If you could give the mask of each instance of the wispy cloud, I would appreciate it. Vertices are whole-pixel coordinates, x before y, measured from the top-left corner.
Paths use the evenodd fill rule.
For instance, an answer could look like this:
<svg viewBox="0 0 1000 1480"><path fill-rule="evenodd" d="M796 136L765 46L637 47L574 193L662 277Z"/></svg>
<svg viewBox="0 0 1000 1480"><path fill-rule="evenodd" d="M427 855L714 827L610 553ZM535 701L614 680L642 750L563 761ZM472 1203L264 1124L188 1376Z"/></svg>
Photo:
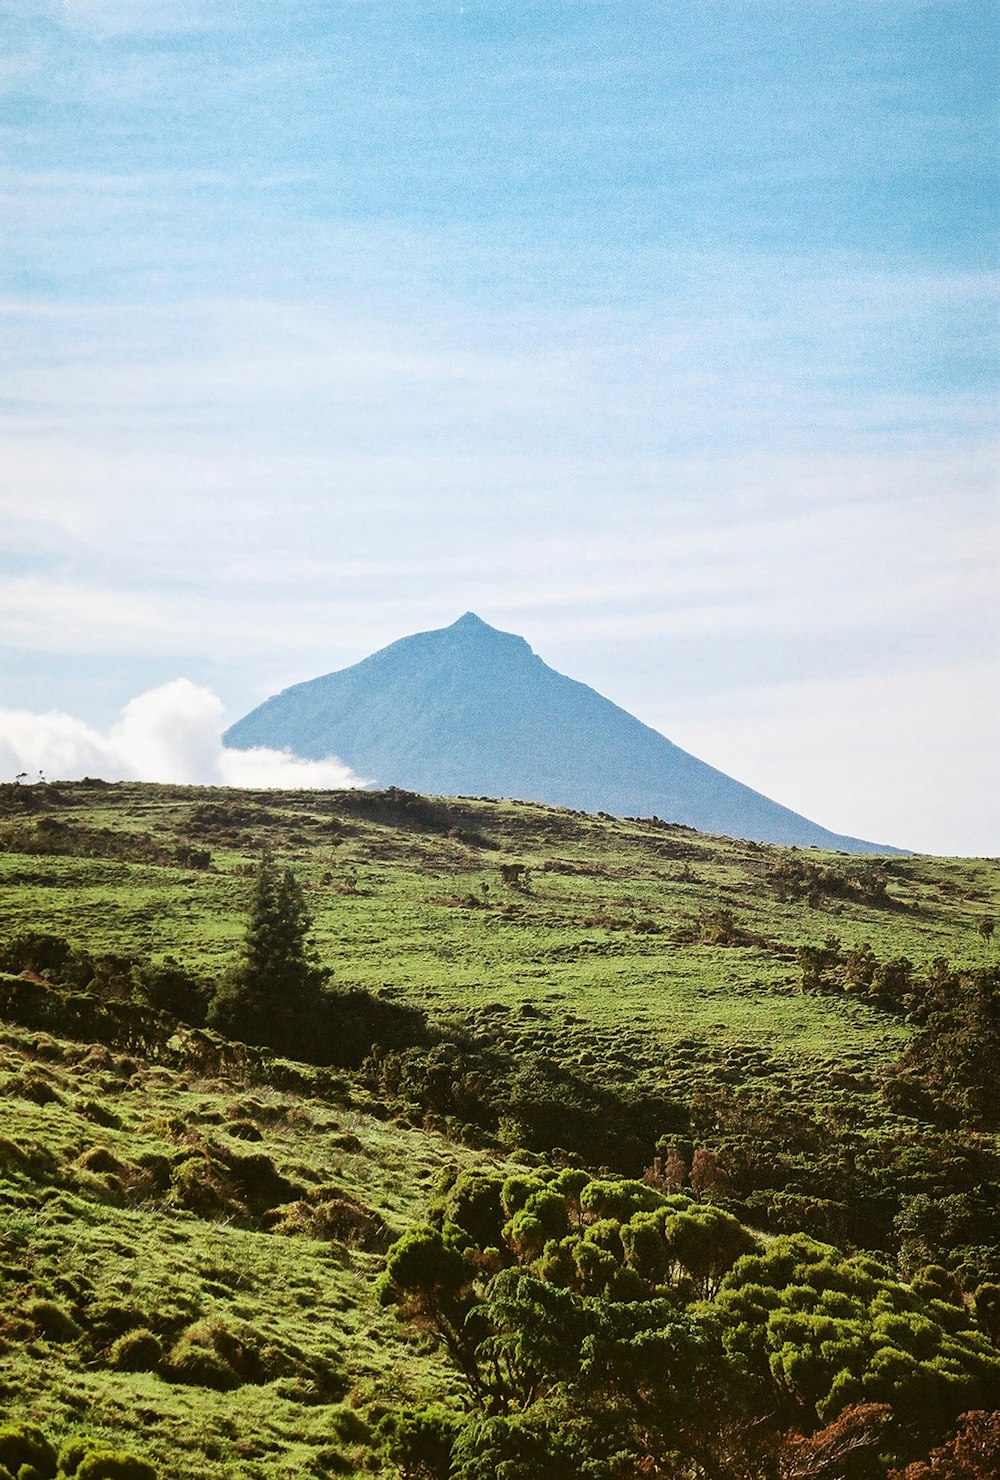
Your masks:
<svg viewBox="0 0 1000 1480"><path fill-rule="evenodd" d="M213 693L181 678L137 697L124 707L119 721L104 733L63 712L33 713L22 710L0 710L0 773L11 779L23 773L33 782L40 774L49 780L73 780L89 775L105 779L268 788L341 789L367 784L334 756L318 761L304 760L287 751L259 748L238 752L222 746L223 706Z"/></svg>
<svg viewBox="0 0 1000 1480"><path fill-rule="evenodd" d="M210 4L203 0L44 0L44 10L55 20L70 30L105 37L182 33L221 26L226 7Z"/></svg>

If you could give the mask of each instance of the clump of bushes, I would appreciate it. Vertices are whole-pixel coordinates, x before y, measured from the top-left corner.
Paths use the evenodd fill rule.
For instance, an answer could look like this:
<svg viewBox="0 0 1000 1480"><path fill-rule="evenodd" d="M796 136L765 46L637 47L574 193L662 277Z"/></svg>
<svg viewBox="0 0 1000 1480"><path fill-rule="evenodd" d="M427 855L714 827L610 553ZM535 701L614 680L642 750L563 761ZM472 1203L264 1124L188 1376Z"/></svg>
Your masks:
<svg viewBox="0 0 1000 1480"><path fill-rule="evenodd" d="M240 1341L225 1323L217 1320L196 1322L182 1333L175 1344L163 1369L164 1375L173 1382L225 1391L234 1388L251 1379L246 1375L248 1368L255 1368L255 1353L248 1343Z"/></svg>
<svg viewBox="0 0 1000 1480"><path fill-rule="evenodd" d="M253 1121L246 1119L237 1119L231 1121L224 1126L225 1131L232 1137L248 1142L259 1142L263 1140L263 1135L259 1128Z"/></svg>
<svg viewBox="0 0 1000 1480"><path fill-rule="evenodd" d="M766 877L777 899L783 902L804 901L816 909L828 898L851 900L877 907L890 907L897 903L888 893L888 878L885 865L869 859L857 858L836 867L788 854L777 858L768 868Z"/></svg>
<svg viewBox="0 0 1000 1480"><path fill-rule="evenodd" d="M9 1079L4 1086L4 1093L9 1096L26 1100L40 1106L53 1103L62 1103L62 1097L49 1080L36 1072L29 1072Z"/></svg>
<svg viewBox="0 0 1000 1480"><path fill-rule="evenodd" d="M721 907L712 908L705 906L700 909L697 916L678 927L675 935L678 942L696 943L723 946L745 946L761 944L760 937L740 926L732 911Z"/></svg>
<svg viewBox="0 0 1000 1480"><path fill-rule="evenodd" d="M163 1358L163 1349L159 1338L147 1328L141 1327L126 1332L114 1342L108 1355L108 1365L117 1370L133 1372L152 1372L157 1370Z"/></svg>
<svg viewBox="0 0 1000 1480"><path fill-rule="evenodd" d="M71 1313L66 1308L55 1301L47 1299L35 1299L26 1306L25 1314L39 1334L54 1343L70 1343L79 1339L83 1332Z"/></svg>
<svg viewBox="0 0 1000 1480"><path fill-rule="evenodd" d="M384 1223L356 1200L338 1192L335 1196L321 1196L315 1201L300 1200L277 1210L279 1216L272 1226L272 1232L282 1235L294 1235L337 1242L369 1250L385 1249L395 1236L386 1230Z"/></svg>
<svg viewBox="0 0 1000 1480"><path fill-rule="evenodd" d="M210 868L212 861L210 850L185 843L170 845L151 834L87 826L46 815L35 822L23 822L7 828L0 843L0 850L32 856L66 856L88 858L106 858L149 865L201 870Z"/></svg>
<svg viewBox="0 0 1000 1480"><path fill-rule="evenodd" d="M385 1457L397 1465L403 1475L445 1476L449 1474L455 1441L462 1426L462 1418L437 1404L401 1407L386 1413L376 1426L375 1436Z"/></svg>
<svg viewBox="0 0 1000 1480"><path fill-rule="evenodd" d="M1000 1406L1000 1356L976 1327L943 1266L927 1266L912 1289L869 1256L849 1255L797 1233L762 1243L753 1231L716 1205L642 1183L541 1166L506 1176L500 1168L462 1173L443 1189L427 1225L412 1228L391 1248L376 1290L383 1304L396 1306L402 1318L436 1335L467 1387L472 1414L454 1438L450 1468L425 1471L454 1477L493 1474L514 1457L531 1461L512 1473L539 1474L584 1451L597 1458L617 1419L623 1459L674 1448L700 1473L762 1473L749 1454L770 1426L775 1444L790 1423L791 1451L813 1442L835 1460L842 1437L864 1432L867 1464L879 1449L899 1463L949 1435L963 1410ZM385 1438L415 1467L423 1441L440 1447L450 1436L410 1417L386 1425ZM719 1411L731 1411L747 1448L747 1465L715 1450ZM598 1410L610 1418L605 1428L594 1427L585 1414ZM557 1472L584 1480L574 1461ZM892 1419L883 1436L874 1410ZM882 1475L883 1466L850 1473ZM540 1439L526 1448L529 1427ZM988 1322L992 1291L983 1301ZM815 1429L840 1424L822 1436Z"/></svg>
<svg viewBox="0 0 1000 1480"><path fill-rule="evenodd" d="M58 1460L56 1451L39 1428L33 1424L16 1422L0 1425L0 1480L17 1480L23 1467L28 1467L47 1480L56 1475Z"/></svg>
<svg viewBox="0 0 1000 1480"><path fill-rule="evenodd" d="M74 1477L74 1480L157 1480L157 1471L150 1463L129 1452L114 1449L100 1441L83 1438L68 1441L62 1448L59 1455L59 1476Z"/></svg>
<svg viewBox="0 0 1000 1480"><path fill-rule="evenodd" d="M200 1027L205 1020L208 992L204 982L171 957L159 963L111 953L95 954L55 933L28 931L0 942L0 970L16 975L23 974L106 1001L131 1002L181 1019Z"/></svg>
<svg viewBox="0 0 1000 1480"><path fill-rule="evenodd" d="M157 1480L157 1472L154 1466L132 1453L115 1449L104 1441L82 1436L69 1439L57 1450L38 1426L25 1422L7 1422L0 1426L0 1480L120 1480Z"/></svg>

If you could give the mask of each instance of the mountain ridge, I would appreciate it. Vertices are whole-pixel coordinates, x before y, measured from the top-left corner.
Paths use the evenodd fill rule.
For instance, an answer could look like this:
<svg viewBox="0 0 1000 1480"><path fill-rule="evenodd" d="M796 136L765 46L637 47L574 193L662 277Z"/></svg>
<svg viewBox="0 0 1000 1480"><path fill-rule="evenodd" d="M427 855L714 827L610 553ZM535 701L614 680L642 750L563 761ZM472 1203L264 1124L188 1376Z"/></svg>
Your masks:
<svg viewBox="0 0 1000 1480"><path fill-rule="evenodd" d="M497 795L534 800L590 812L602 811L622 816L657 816L707 832L757 841L851 852L894 853L904 850L832 832L701 761L592 688L547 666L523 637L494 628L470 611L449 626L402 637L352 666L287 687L245 715L225 732L224 744L238 750L267 745L318 760L333 754L374 784L442 795Z"/></svg>

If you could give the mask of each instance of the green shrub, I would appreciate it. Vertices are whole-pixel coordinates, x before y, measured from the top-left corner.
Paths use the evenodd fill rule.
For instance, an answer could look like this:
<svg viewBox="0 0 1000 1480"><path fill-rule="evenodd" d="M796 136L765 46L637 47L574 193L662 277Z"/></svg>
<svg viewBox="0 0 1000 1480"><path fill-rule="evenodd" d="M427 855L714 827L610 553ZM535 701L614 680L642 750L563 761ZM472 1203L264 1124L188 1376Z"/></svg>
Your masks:
<svg viewBox="0 0 1000 1480"><path fill-rule="evenodd" d="M423 1480L447 1480L450 1470L453 1446L462 1423L461 1418L436 1404L428 1404L418 1407L402 1407L385 1415L377 1424L376 1437L381 1440L384 1454L398 1466L404 1477L419 1477Z"/></svg>
<svg viewBox="0 0 1000 1480"><path fill-rule="evenodd" d="M88 1149L77 1158L75 1165L84 1170L98 1174L108 1173L118 1175L124 1170L122 1163L105 1146L96 1146Z"/></svg>
<svg viewBox="0 0 1000 1480"><path fill-rule="evenodd" d="M125 1333L115 1341L109 1353L108 1365L118 1370L137 1372L156 1370L162 1360L163 1354L161 1343L155 1334L148 1329L142 1327Z"/></svg>
<svg viewBox="0 0 1000 1480"><path fill-rule="evenodd" d="M924 1266L916 1272L911 1281L912 1290L926 1300L935 1299L957 1305L962 1303L961 1292L955 1279L944 1267L934 1264Z"/></svg>
<svg viewBox="0 0 1000 1480"><path fill-rule="evenodd" d="M131 1453L99 1447L90 1451L79 1464L75 1472L75 1480L157 1480L157 1472L151 1464Z"/></svg>
<svg viewBox="0 0 1000 1480"><path fill-rule="evenodd" d="M184 1343L183 1339L172 1352L163 1373L169 1380L181 1384L226 1391L239 1385L239 1379L229 1364L210 1348L194 1344Z"/></svg>
<svg viewBox="0 0 1000 1480"><path fill-rule="evenodd" d="M235 1187L224 1166L214 1158L201 1154L194 1154L183 1159L173 1170L170 1201L175 1205L205 1218L233 1212L236 1201Z"/></svg>
<svg viewBox="0 0 1000 1480"><path fill-rule="evenodd" d="M49 1480L56 1474L57 1460L56 1452L41 1430L33 1424L22 1422L13 1422L0 1425L0 1463L16 1477L23 1466L33 1466L45 1480Z"/></svg>
<svg viewBox="0 0 1000 1480"><path fill-rule="evenodd" d="M164 1374L171 1380L191 1385L227 1390L246 1382L256 1383L267 1379L261 1351L264 1344L257 1330L245 1323L237 1323L231 1327L221 1320L196 1322L181 1334L171 1353Z"/></svg>
<svg viewBox="0 0 1000 1480"><path fill-rule="evenodd" d="M665 1205L663 1195L644 1183L632 1180L593 1180L580 1192L580 1203L583 1211L599 1219L614 1219L626 1221L637 1212L653 1212Z"/></svg>
<svg viewBox="0 0 1000 1480"><path fill-rule="evenodd" d="M75 1108L80 1115L105 1128L117 1129L121 1127L121 1119L115 1112L97 1100L87 1100L77 1104Z"/></svg>
<svg viewBox="0 0 1000 1480"><path fill-rule="evenodd" d="M99 1447L99 1441L87 1436L75 1436L65 1441L60 1448L58 1456L58 1467L60 1476L75 1476L78 1467L81 1462L95 1447Z"/></svg>
<svg viewBox="0 0 1000 1480"><path fill-rule="evenodd" d="M237 1119L226 1124L224 1128L229 1135L235 1138L249 1142L259 1142L263 1140L263 1135L259 1128L252 1121L245 1119Z"/></svg>
<svg viewBox="0 0 1000 1480"><path fill-rule="evenodd" d="M39 1299L29 1303L25 1313L38 1332L50 1341L58 1343L68 1343L77 1340L82 1334L82 1330L68 1310L53 1300Z"/></svg>

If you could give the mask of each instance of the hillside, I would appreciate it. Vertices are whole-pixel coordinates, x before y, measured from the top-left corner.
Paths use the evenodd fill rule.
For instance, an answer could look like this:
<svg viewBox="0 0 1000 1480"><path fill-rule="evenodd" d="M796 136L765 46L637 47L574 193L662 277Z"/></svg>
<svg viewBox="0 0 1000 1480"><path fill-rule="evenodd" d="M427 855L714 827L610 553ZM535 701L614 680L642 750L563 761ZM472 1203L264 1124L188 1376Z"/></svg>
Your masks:
<svg viewBox="0 0 1000 1480"><path fill-rule="evenodd" d="M224 743L235 748L271 747L318 760L334 754L361 776L378 784L438 794L519 798L619 816L656 816L723 836L868 853L899 850L835 834L767 798L695 758L587 686L554 671L535 655L523 638L494 629L470 612L447 628L406 637L345 670L296 685L267 700L227 730Z"/></svg>
<svg viewBox="0 0 1000 1480"><path fill-rule="evenodd" d="M488 1480L502 1460L520 1480L545 1472L571 1480L688 1479L694 1465L744 1479L839 1472L790 1468L797 1447L857 1443L863 1477L952 1441L959 1413L1000 1403L1000 1267L996 947L988 928L1000 897L998 861L855 857L737 842L654 821L591 816L542 805L431 798L401 792L271 793L84 782L0 789L0 1218L0 1393L11 1419L38 1423L56 1446L81 1433L100 1441L82 1477L370 1474ZM215 986L240 953L261 848L302 881L320 961L330 968L333 1038L304 1042L298 1062L221 1038L202 1026ZM643 1407L626 1352L625 1325L645 1353L639 1371L669 1330L662 1381L689 1405ZM809 1283L841 1328L841 1353L828 1371L797 1311ZM531 1379L515 1379L542 1308L564 1333L535 1347ZM110 1468L100 1444L140 1455L153 1470ZM582 1390L584 1331L607 1376ZM486 1358L499 1342L511 1359L497 1388ZM770 1288L771 1317L742 1292Z"/></svg>

